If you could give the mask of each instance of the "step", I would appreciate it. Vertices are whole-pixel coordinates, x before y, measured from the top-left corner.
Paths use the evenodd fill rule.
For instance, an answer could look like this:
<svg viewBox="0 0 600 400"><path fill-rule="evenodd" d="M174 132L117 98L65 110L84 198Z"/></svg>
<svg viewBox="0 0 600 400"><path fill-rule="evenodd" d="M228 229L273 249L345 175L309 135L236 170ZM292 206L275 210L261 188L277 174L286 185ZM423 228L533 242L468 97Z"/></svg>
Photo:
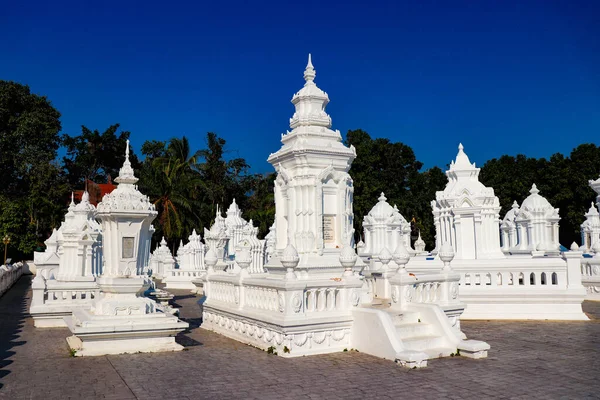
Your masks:
<svg viewBox="0 0 600 400"><path fill-rule="evenodd" d="M443 347L444 343L444 339L442 336L431 334L428 334L419 336L414 336L402 340L404 347L409 350L420 351L425 351L431 349Z"/></svg>
<svg viewBox="0 0 600 400"><path fill-rule="evenodd" d="M432 325L426 323L422 323L416 322L418 323L402 323L396 325L396 331L400 339L404 340L416 336L422 336L430 334L432 329Z"/></svg>
<svg viewBox="0 0 600 400"><path fill-rule="evenodd" d="M391 305L391 299L385 298L374 298L370 305L370 307L375 308L389 308Z"/></svg>
<svg viewBox="0 0 600 400"><path fill-rule="evenodd" d="M394 325L397 326L405 324L415 323L419 323L420 318L420 314L417 312L401 312L396 311L396 312L387 311L391 318Z"/></svg>
<svg viewBox="0 0 600 400"><path fill-rule="evenodd" d="M428 359L437 358L448 357L452 355L453 354L456 356L457 349L450 348L444 347L440 347L436 348L432 348L424 350L423 351L428 357Z"/></svg>

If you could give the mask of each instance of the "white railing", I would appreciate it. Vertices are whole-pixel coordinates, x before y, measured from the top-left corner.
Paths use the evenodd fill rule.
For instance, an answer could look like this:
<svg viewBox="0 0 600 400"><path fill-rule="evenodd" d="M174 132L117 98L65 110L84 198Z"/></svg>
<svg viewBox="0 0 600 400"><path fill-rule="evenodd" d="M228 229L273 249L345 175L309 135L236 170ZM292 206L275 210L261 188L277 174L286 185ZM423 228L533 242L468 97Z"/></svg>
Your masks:
<svg viewBox="0 0 600 400"><path fill-rule="evenodd" d="M410 274L396 275L390 279L392 303L392 307L401 308L411 303L416 304L437 304L443 306L459 303L458 296L460 275L453 271L445 273L416 275Z"/></svg>
<svg viewBox="0 0 600 400"><path fill-rule="evenodd" d="M593 258L583 258L581 265L582 284L585 288L586 292L586 300L593 300L597 301L600 300L600 257L595 257Z"/></svg>
<svg viewBox="0 0 600 400"><path fill-rule="evenodd" d="M240 280L236 274L231 273L209 274L204 277L207 299L206 306L217 303L238 310L255 310L275 316L284 314L297 316L301 315L317 317L322 315L349 312L352 306L358 305L361 289L361 282L357 280L353 287L348 287L347 283L335 279L327 280L301 280L285 281L253 276L249 274Z"/></svg>
<svg viewBox="0 0 600 400"><path fill-rule="evenodd" d="M339 310L347 307L343 304L341 304L341 290L334 287L322 287L320 288L309 288L304 291L304 309L306 313L311 313L318 312Z"/></svg>
<svg viewBox="0 0 600 400"><path fill-rule="evenodd" d="M74 290L48 289L44 294L44 303L48 305L59 305L65 303L89 303L95 299L99 294L99 289L93 290L86 289L82 290Z"/></svg>
<svg viewBox="0 0 600 400"><path fill-rule="evenodd" d="M274 311L279 312L278 290L274 288L255 286L248 285L243 287L244 292L245 304L246 307L255 308L261 310Z"/></svg>
<svg viewBox="0 0 600 400"><path fill-rule="evenodd" d="M0 266L0 297L20 278L23 273L23 262L19 262L11 265L4 265Z"/></svg>
<svg viewBox="0 0 600 400"><path fill-rule="evenodd" d="M226 303L230 303L235 304L239 303L239 290L235 287L233 283L227 282L218 281L210 282L210 296L213 300ZM236 299L236 289L238 294Z"/></svg>
<svg viewBox="0 0 600 400"><path fill-rule="evenodd" d="M191 270L193 271L187 270L174 269L167 272L167 275L174 277L191 278L191 279L199 277L203 274L204 271L198 270Z"/></svg>
<svg viewBox="0 0 600 400"><path fill-rule="evenodd" d="M480 272L467 272L461 271L461 275L460 286L499 286L503 287L512 286L526 286L563 285L566 281L566 270L560 271L547 270L537 271L515 269L508 271L497 271L499 270Z"/></svg>

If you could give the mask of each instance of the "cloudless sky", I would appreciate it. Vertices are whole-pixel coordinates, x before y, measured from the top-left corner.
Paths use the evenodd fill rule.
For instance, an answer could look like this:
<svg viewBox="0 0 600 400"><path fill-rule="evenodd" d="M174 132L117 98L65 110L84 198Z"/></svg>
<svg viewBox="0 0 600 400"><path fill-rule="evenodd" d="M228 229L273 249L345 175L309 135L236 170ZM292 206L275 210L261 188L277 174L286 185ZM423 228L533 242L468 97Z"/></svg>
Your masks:
<svg viewBox="0 0 600 400"><path fill-rule="evenodd" d="M194 149L205 147L205 133L211 130L227 140L228 157L245 157L254 172L271 172L267 157L280 147L280 135L287 130L292 111L291 97L304 83L302 76L309 51L313 56L318 86L329 94L331 102L327 109L333 120L333 130L365 129L374 137L384 137L410 145L426 167L444 166L454 158L459 141L463 143L468 156L480 166L489 159L505 154L547 157L556 152L567 154L580 143L600 143L600 1L363 1L186 1L33 1L6 1L0 8L0 78L28 84L34 93L46 95L62 114L63 133L79 134L81 125L102 131L115 122L132 132L132 144L137 154L144 140L188 136Z"/></svg>

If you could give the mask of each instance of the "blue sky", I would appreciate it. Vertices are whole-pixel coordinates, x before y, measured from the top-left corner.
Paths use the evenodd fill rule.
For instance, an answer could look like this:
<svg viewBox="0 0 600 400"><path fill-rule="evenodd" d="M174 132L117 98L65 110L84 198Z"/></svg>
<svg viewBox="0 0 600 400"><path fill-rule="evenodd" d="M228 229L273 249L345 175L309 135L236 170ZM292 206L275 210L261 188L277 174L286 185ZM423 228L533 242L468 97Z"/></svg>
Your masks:
<svg viewBox="0 0 600 400"><path fill-rule="evenodd" d="M230 157L246 157L254 172L270 172L267 156L278 149L292 113L291 97L303 84L302 76L308 52L312 53L319 86L329 94L331 102L327 109L333 120L333 128L344 132L362 127L374 137L385 137L410 145L426 167L446 165L455 155L460 141L472 160L481 165L487 160L505 154L547 157L556 152L568 153L580 143L600 143L600 1L389 1L205 2L153 1L53 2L33 1L4 4L0 13L0 35L4 45L0 57L0 78L28 84L35 93L46 95L62 114L63 132L78 135L81 125L102 131L115 122L131 132L135 152L146 139L164 140L186 134L195 149L203 147L207 130L226 138Z"/></svg>

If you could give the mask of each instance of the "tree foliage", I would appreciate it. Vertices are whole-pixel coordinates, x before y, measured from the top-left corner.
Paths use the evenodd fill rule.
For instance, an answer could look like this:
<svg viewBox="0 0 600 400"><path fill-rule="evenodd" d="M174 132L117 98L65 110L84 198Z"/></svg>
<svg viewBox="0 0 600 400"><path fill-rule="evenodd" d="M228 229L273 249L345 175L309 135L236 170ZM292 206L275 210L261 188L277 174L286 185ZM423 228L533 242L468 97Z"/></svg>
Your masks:
<svg viewBox="0 0 600 400"><path fill-rule="evenodd" d="M559 153L552 155L549 160L543 159L529 158L524 155L511 156L507 155L487 161L481 169L480 180L484 185L494 188L495 194L499 197L502 208L501 217L510 209L515 199L520 205L527 196L534 182L542 194L554 208L558 208L561 219L559 237L562 244L567 246L574 241L580 243L580 226L591 203L595 199L596 193L589 187L588 180L597 179L600 169L600 147L593 144L582 144L573 150L568 158Z"/></svg>
<svg viewBox="0 0 600 400"><path fill-rule="evenodd" d="M357 154L349 172L354 182L354 225L357 233L362 234L362 226L363 218L377 202L380 193L384 192L390 204L397 206L401 213L409 222L414 220L413 227L417 230L421 230L423 239L429 244L433 243L434 232L431 208L428 202L435 198L435 190L442 190L446 182L446 178L438 167L420 173L423 164L417 160L413 151L409 146L399 142L392 142L388 139L382 138L372 139L368 133L362 130L352 130L347 133L345 144L354 146Z"/></svg>
<svg viewBox="0 0 600 400"><path fill-rule="evenodd" d="M0 182L0 235L8 234L12 238L8 257L31 257L33 251L40 247L53 228L59 226L65 214L69 191L83 189L85 178L101 183L117 175L122 164L125 145L131 134L115 123L102 132L82 126L79 136L60 135L60 114L46 97L32 94L28 86L0 80L0 167L3 173ZM159 213L155 223L157 230L154 241L164 235L173 247L195 229L200 232L211 225L214 220L217 205L224 209L235 199L247 219L252 219L262 238L268 231L275 217L274 190L275 174L250 174L248 162L240 157L231 157L226 140L209 131L203 149L192 149L186 137L175 137L167 141L146 140L141 149L143 163L131 151L130 159L138 177L140 190L149 196ZM440 168L434 167L424 171L410 146L383 138L373 138L364 130L350 130L344 144L354 146L358 155L350 170L354 183L355 230L361 235L363 218L376 203L380 193L384 192L390 203L397 205L401 213L412 224L414 236L420 230L430 249L434 242L434 228L431 204L437 191L444 188L448 179ZM588 180L597 178L600 171L600 147L594 144L583 144L574 149L569 156L556 153L548 159L531 158L524 155L506 156L490 160L482 167L480 179L485 186L493 187L502 207L501 216L511 207L513 200L523 201L534 182L555 208L560 208L560 240L564 244L579 240L580 225L596 194L588 186ZM66 153L59 163L57 151L62 144Z"/></svg>
<svg viewBox="0 0 600 400"><path fill-rule="evenodd" d="M63 159L63 164L70 184L77 187L82 187L86 179L99 183L105 183L109 177L116 177L123 161L121 157L131 133L127 131L118 132L120 125L115 123L101 133L97 130L93 131L86 127L82 126L80 135L75 136L63 135L63 144L67 151L66 155ZM141 165L133 152L130 156L130 160L134 169Z"/></svg>
<svg viewBox="0 0 600 400"><path fill-rule="evenodd" d="M13 82L0 80L0 168L2 175L0 182L0 235L10 235L9 257L20 257L33 251L45 239L44 233L53 228L62 217L63 211L62 204L68 190L61 167L54 163L61 140L59 132L61 128L60 114L46 97L33 94L28 86Z"/></svg>

